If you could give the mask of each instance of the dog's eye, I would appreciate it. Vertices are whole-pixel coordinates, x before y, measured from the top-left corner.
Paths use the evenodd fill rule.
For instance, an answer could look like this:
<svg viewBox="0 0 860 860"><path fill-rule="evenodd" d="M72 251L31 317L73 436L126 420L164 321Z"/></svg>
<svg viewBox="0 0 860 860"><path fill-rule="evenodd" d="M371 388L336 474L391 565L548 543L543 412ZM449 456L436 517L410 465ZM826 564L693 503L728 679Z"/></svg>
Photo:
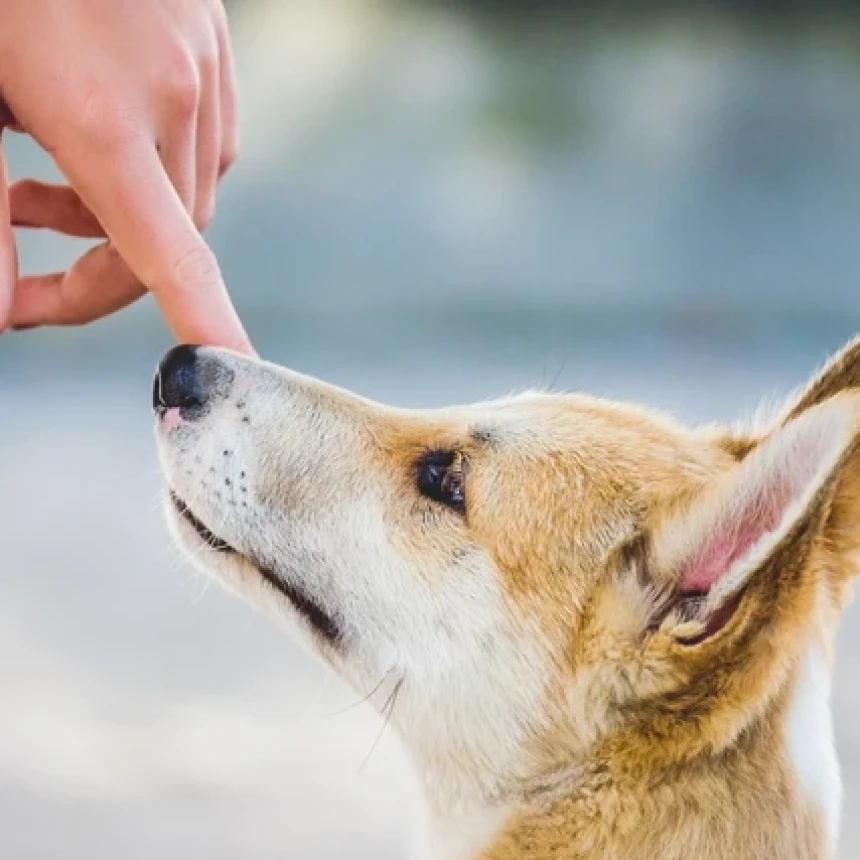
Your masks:
<svg viewBox="0 0 860 860"><path fill-rule="evenodd" d="M417 486L420 493L426 497L445 505L461 514L465 512L465 478L464 471L465 463L463 455L458 452L448 451L430 451L421 458L417 467Z"/></svg>

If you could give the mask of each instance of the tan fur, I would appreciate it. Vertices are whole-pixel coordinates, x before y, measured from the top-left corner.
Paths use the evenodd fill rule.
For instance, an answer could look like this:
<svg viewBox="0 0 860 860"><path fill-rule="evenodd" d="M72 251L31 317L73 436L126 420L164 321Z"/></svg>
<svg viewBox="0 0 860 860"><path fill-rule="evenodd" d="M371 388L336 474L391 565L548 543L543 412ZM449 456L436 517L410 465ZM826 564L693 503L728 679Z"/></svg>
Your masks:
<svg viewBox="0 0 860 860"><path fill-rule="evenodd" d="M833 855L825 811L803 783L788 749L785 730L808 648L829 661L834 631L860 551L860 340L855 340L762 432L688 429L649 411L581 396L532 394L496 403L428 412L393 410L298 375L210 349L201 359L229 370L232 392L203 419L159 426L159 443L168 483L196 517L236 551L201 555L201 538L171 506L169 515L180 540L204 565L257 605L299 623L307 641L364 693L382 676L398 678L390 720L410 751L425 789L430 829L454 833L461 819L491 821L490 832L457 848L427 849L432 860L760 860L825 860ZM713 525L734 514L745 485L784 492L780 469L797 482L797 497L755 543L755 552L701 604L681 590L682 573ZM463 516L416 492L415 463L432 450L455 451L463 465L467 499ZM314 600L345 625L344 642L327 642L271 584L273 576Z"/></svg>

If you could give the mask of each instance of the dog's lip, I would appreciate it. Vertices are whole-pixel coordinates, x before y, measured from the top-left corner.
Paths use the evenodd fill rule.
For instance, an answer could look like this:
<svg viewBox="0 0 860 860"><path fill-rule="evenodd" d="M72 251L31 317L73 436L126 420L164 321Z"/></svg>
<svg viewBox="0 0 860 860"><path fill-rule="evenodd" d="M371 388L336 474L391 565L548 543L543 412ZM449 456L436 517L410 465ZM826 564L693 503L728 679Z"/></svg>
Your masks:
<svg viewBox="0 0 860 860"><path fill-rule="evenodd" d="M179 497L177 493L171 489L170 498L179 516L187 522L207 545L215 551L229 553L239 553L233 546L210 530L191 510L187 503Z"/></svg>
<svg viewBox="0 0 860 860"><path fill-rule="evenodd" d="M286 597L320 635L332 645L337 645L342 639L342 632L336 620L318 604L293 585L285 581L273 571L255 561L212 532L191 510L187 503L171 488L169 492L170 498L179 516L189 524L203 541L215 551L248 559L254 566L262 578L277 591Z"/></svg>

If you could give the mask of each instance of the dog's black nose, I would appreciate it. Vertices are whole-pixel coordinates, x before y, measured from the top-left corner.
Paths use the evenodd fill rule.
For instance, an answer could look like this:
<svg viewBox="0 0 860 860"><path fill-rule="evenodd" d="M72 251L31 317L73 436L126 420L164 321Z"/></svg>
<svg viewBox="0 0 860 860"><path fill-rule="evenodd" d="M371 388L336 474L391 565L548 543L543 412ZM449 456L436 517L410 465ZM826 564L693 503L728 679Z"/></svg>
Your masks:
<svg viewBox="0 0 860 860"><path fill-rule="evenodd" d="M157 368L153 385L153 410L163 411L169 408L176 407L190 410L204 405L206 401L206 386L199 371L198 347L193 345L183 345L172 348L164 357Z"/></svg>

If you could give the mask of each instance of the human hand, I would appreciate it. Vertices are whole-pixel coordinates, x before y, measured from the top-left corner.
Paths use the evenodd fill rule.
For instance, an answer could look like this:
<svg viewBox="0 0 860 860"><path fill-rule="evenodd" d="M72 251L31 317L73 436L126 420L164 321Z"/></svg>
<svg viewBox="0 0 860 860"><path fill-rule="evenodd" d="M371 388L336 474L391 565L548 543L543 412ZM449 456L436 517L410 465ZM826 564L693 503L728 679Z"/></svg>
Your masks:
<svg viewBox="0 0 860 860"><path fill-rule="evenodd" d="M213 215L215 185L236 157L236 92L226 17L221 0L0 0L0 97L6 108L6 125L29 134L52 157L69 184L58 186L27 180L8 185L0 148L0 329L49 324L80 324L105 316L151 290L170 328L181 341L218 344L249 352L251 348L224 287L217 262L199 233ZM42 227L72 236L107 239L83 255L66 272L19 278L12 226Z"/></svg>

